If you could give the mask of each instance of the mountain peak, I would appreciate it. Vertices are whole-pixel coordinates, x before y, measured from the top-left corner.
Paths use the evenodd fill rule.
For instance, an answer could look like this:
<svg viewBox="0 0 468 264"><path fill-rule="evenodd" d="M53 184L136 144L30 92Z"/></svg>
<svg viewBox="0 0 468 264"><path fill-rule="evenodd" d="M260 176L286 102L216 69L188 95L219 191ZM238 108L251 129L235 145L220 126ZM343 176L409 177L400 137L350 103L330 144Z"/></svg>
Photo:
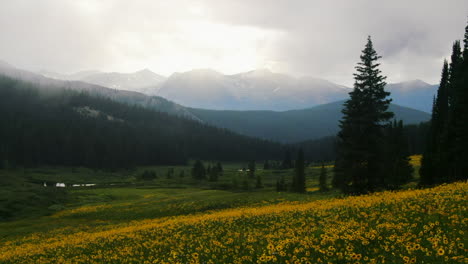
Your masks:
<svg viewBox="0 0 468 264"><path fill-rule="evenodd" d="M135 73L151 74L155 74L155 73L147 68L145 68L136 72Z"/></svg>

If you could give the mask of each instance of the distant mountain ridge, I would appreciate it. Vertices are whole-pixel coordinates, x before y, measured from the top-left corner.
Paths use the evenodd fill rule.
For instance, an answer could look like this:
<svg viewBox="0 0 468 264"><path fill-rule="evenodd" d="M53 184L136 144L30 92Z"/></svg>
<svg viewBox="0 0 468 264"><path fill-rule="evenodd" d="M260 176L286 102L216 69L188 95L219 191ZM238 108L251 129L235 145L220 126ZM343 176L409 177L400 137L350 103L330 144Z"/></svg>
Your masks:
<svg viewBox="0 0 468 264"><path fill-rule="evenodd" d="M293 143L308 140L316 139L337 134L339 130L338 124L342 116L341 110L342 110L344 101L338 101L305 109L279 112L273 111L237 111L225 110L223 111L189 108L189 111L200 119L209 124L228 129L242 134L285 143ZM416 124L430 120L430 114L417 110L393 104L391 104L389 110L395 113L395 119L399 120L403 120L405 124Z"/></svg>
<svg viewBox="0 0 468 264"><path fill-rule="evenodd" d="M309 77L295 78L285 74L274 73L267 69L261 69L230 75L225 75L210 69L196 69L186 72L174 73L167 78L146 69L132 73L122 73L112 72L108 73L96 71L84 71L69 75L64 75L45 72L41 72L43 76L64 80L78 80L114 89L134 91L152 96L157 95L185 106L197 108L220 110L265 110L284 111L298 109L302 109L346 99L351 88L333 83L326 80ZM386 90L390 91L393 103L427 112L432 111L432 99L435 95L438 85L432 85L419 80L413 80L404 82L387 84Z"/></svg>
<svg viewBox="0 0 468 264"><path fill-rule="evenodd" d="M346 87L329 82L325 80L313 78L294 78L284 74L274 73L265 69L257 70L231 75L225 75L209 69L202 69L181 73L175 73L159 86L158 95L186 106L198 108L221 110L269 110L282 111L294 109L300 109L312 106L344 99L348 96L349 91Z"/></svg>
<svg viewBox="0 0 468 264"><path fill-rule="evenodd" d="M90 70L92 71L83 71L68 75L46 72L39 72L44 76L60 80L81 81L114 89L141 92L147 94L156 94L152 91L167 78L163 76L146 69L132 73L104 72Z"/></svg>
<svg viewBox="0 0 468 264"><path fill-rule="evenodd" d="M287 143L309 140L337 134L338 128L338 121L341 117L342 100L305 109L283 111L251 110L247 111L225 110L208 110L197 108L189 108L157 96L149 96L141 93L108 88L79 81L66 81L48 78L37 74L15 68L10 65L0 63L0 73L18 79L34 83L45 89L68 89L87 92L93 95L102 96L131 105L137 105L150 109L180 116L207 124L231 130L244 135ZM401 119L407 124L413 124L429 120L430 116L428 113L397 105L392 105L390 110L394 111L397 119ZM210 70L199 70L195 76L182 74L182 78L178 76L171 76L184 83L196 82L198 78L204 79L208 75L213 80L224 80L225 76ZM270 72L248 72L247 75L269 75ZM289 79L280 74L275 77L280 80ZM218 99L230 96L220 93ZM252 76L245 76L240 78L250 79ZM402 89L398 85L391 89ZM215 89L211 86L205 89Z"/></svg>
<svg viewBox="0 0 468 264"><path fill-rule="evenodd" d="M149 96L138 92L114 89L80 81L62 80L53 78L49 78L39 74L16 68L9 64L0 62L0 74L20 80L33 83L44 89L67 89L86 92L92 95L102 96L113 100L131 105L136 105L162 112L166 112L170 114L188 118L202 122L187 110L186 108L161 97L155 96Z"/></svg>

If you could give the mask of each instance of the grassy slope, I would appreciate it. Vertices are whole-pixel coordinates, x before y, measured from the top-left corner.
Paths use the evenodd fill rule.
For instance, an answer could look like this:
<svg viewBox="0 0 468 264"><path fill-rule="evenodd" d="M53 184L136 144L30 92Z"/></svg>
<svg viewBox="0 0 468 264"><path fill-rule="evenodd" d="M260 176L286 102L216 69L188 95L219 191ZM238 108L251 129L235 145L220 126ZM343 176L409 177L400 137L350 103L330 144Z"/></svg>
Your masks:
<svg viewBox="0 0 468 264"><path fill-rule="evenodd" d="M0 170L0 180L7 180L14 181L15 185L8 183L0 186L0 209L9 209L13 203L22 211L14 211L13 221L0 223L0 238L25 235L36 231L47 232L62 227L94 223L101 225L104 220L108 223L116 223L168 216L183 215L211 210L265 203L276 203L285 200L289 201L321 199L337 195L334 191L327 194L316 193L309 196L288 193L276 193L275 188L277 179L283 175L290 184L293 170L272 171L257 170L257 174L262 176L264 188L258 190L254 188L256 179L249 179L247 172L239 171L246 164L224 164L224 173L220 178L218 182L198 181L193 180L190 175L190 167L185 166L169 167L149 167L139 168L133 171L123 171L111 172L95 171L84 168L50 168L7 170ZM79 183L97 183L98 187L74 188L67 188L68 194L52 201L50 194L62 193L62 188L43 188L42 183L46 181L53 182L64 182L68 184ZM17 186L26 184L33 186L34 192L48 201L40 203L33 202L18 191ZM53 218L44 215L60 214L84 206L98 206L99 210L83 214L75 214L60 218ZM309 191L317 191L319 168L307 168L307 175ZM141 181L136 178L145 170L154 170L159 177L153 181ZM167 172L170 168L174 169L174 176L170 179L166 178ZM249 190L245 190L244 181L248 183ZM181 171L185 171L185 177L179 177ZM237 182L237 187L232 189L233 182ZM38 183L32 185L30 181ZM118 213L122 211L132 213Z"/></svg>
<svg viewBox="0 0 468 264"><path fill-rule="evenodd" d="M106 204L89 205L63 211L43 220L56 227L47 233L36 223L31 224L37 228L36 232L24 237L12 236L4 238L0 247L0 262L5 263L111 263L195 263L289 263L297 261L301 263L384 263L442 263L463 263L465 259L466 203L468 183L457 183L429 189L379 193L365 196L315 201L319 196L302 196L299 202L288 202L297 198L259 192L249 197L245 193L227 195L225 191L187 190L174 194L169 190L161 191L126 189L108 189L106 195L113 195L122 198ZM218 204L222 196L225 201L249 200L232 209L200 211L204 202ZM156 210L170 214L153 215L151 219L130 221L141 211ZM98 190L85 191L91 195ZM169 216L177 211L179 216ZM193 208L198 213L189 213Z"/></svg>

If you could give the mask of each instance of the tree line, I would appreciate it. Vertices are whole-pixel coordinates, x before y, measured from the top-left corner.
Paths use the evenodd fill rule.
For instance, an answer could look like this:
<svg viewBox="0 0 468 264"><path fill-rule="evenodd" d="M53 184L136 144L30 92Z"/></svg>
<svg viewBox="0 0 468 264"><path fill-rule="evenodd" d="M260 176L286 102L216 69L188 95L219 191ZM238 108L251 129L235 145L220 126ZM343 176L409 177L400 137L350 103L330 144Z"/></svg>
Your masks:
<svg viewBox="0 0 468 264"><path fill-rule="evenodd" d="M463 49L459 40L453 43L450 61L444 60L441 75L440 84L436 96L434 100L429 132L420 170L421 180L421 185L426 186L460 180L466 180L468 177L468 24L465 28L464 43Z"/></svg>
<svg viewBox="0 0 468 264"><path fill-rule="evenodd" d="M169 165L186 164L189 158L209 160L232 161L250 159L280 159L284 147L280 144L244 136L222 129L215 128L195 121L113 101L109 99L63 89L50 91L39 89L33 84L6 77L0 77L0 168L8 168L22 166L30 167L47 165L60 166L81 166L100 169L129 168L142 165Z"/></svg>

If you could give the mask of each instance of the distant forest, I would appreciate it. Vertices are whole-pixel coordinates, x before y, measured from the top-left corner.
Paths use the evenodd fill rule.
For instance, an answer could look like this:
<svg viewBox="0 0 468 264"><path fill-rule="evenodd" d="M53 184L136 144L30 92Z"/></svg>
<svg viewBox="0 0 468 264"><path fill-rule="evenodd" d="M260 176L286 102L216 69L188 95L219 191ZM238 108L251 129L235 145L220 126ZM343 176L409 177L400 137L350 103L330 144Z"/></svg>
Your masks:
<svg viewBox="0 0 468 264"><path fill-rule="evenodd" d="M99 97L64 89L39 89L33 84L5 77L0 77L0 111L1 115L0 130L0 167L35 166L48 165L83 166L93 168L129 168L140 165L177 164L185 164L190 159L242 161L254 159L282 159L284 149L281 144L239 135L230 131L205 125L199 122L113 101L107 98Z"/></svg>

